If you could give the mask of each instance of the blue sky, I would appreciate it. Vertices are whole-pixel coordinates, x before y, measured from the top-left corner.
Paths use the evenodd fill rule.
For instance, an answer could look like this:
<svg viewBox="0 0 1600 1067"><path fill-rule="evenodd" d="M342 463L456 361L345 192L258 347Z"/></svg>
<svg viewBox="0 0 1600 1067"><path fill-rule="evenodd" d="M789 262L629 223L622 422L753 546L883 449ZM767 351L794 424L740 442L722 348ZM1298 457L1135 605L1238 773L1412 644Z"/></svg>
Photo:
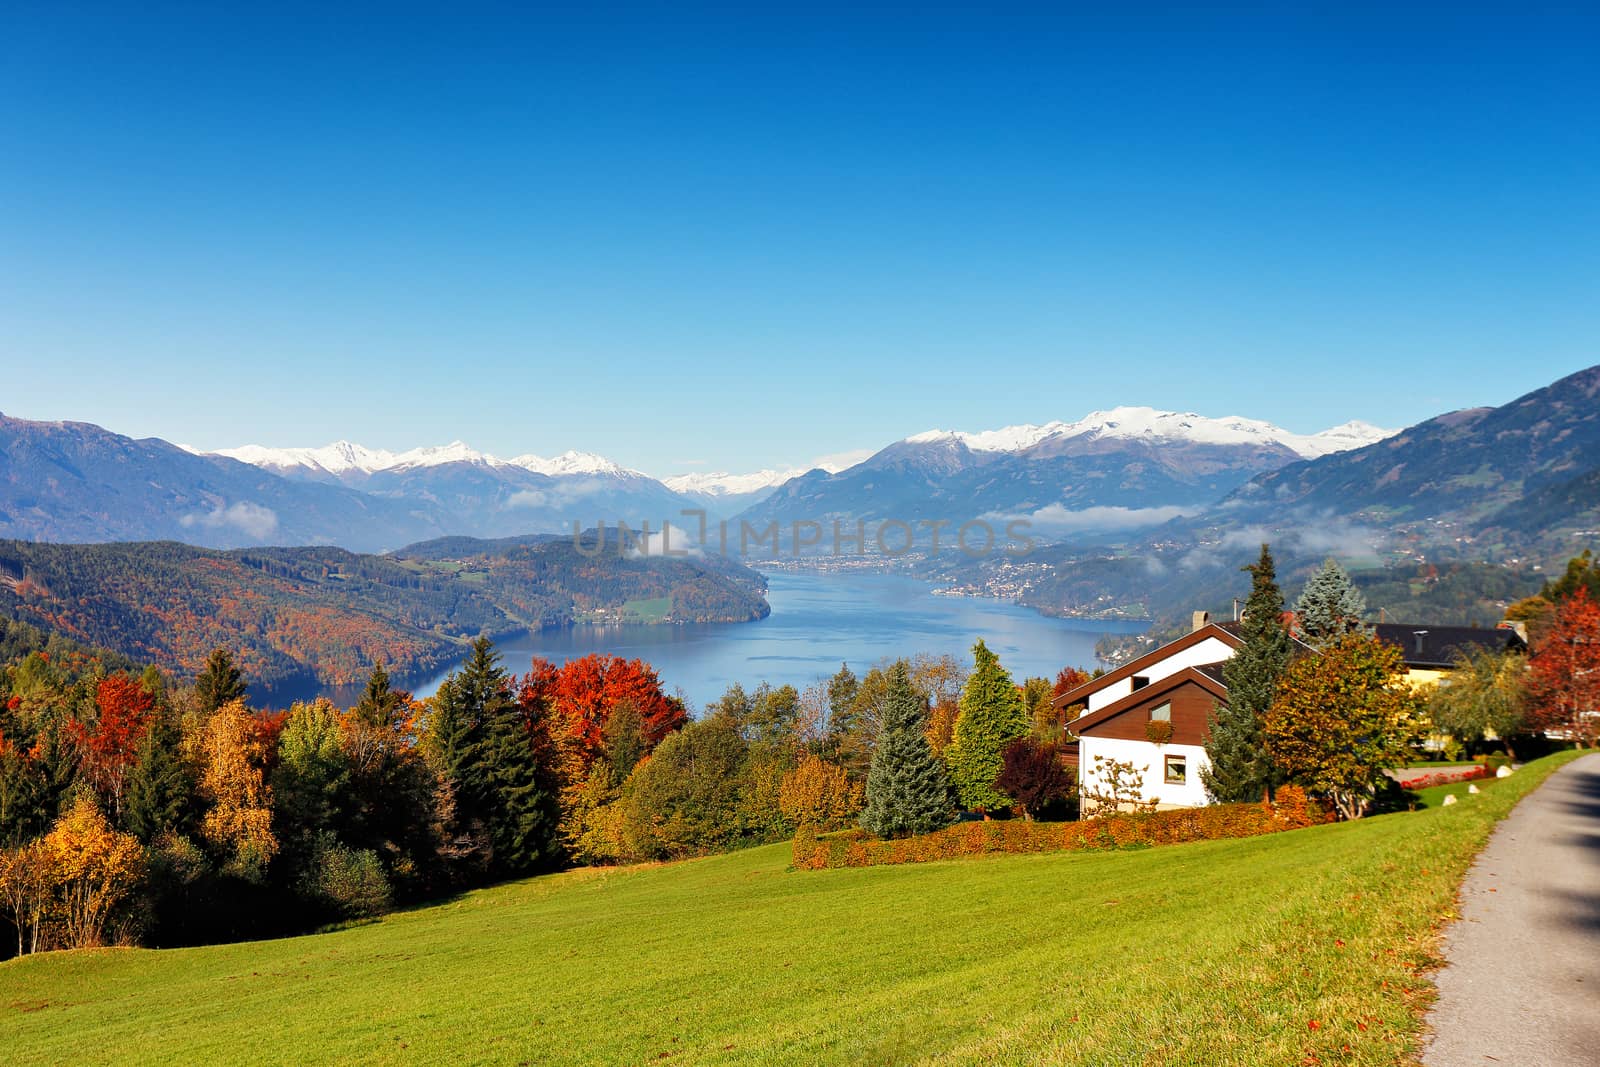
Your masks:
<svg viewBox="0 0 1600 1067"><path fill-rule="evenodd" d="M1304 432L1353 418L1400 426L1454 407L1499 403L1600 359L1600 21L1520 5L1502 12L1182 15L1150 8L1137 17L1003 10L797 8L780 15L636 8L545 15L462 5L403 14L275 8L275 14L233 18L153 4L137 18L54 4L0 10L0 410L23 417L79 419L201 446L319 444L340 436L391 449L460 438L496 454L591 449L652 473L785 465L938 427L977 430L1130 403L1265 418Z"/></svg>

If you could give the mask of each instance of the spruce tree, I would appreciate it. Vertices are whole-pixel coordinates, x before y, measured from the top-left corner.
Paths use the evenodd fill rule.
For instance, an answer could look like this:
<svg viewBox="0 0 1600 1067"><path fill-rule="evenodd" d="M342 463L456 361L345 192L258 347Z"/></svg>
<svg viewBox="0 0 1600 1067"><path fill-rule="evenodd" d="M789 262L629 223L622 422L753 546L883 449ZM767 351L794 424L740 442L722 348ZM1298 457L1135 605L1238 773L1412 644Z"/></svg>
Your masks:
<svg viewBox="0 0 1600 1067"><path fill-rule="evenodd" d="M477 751L487 808L485 819L493 851L493 866L504 874L523 874L551 861L557 820L553 796L542 779L525 715L515 702L496 702L487 713L483 740Z"/></svg>
<svg viewBox="0 0 1600 1067"><path fill-rule="evenodd" d="M928 716L926 700L913 686L904 660L896 662L890 669L881 731L872 758L866 786L866 805L860 817L860 826L881 838L931 832L950 824L953 814L950 790L944 767L925 738Z"/></svg>
<svg viewBox="0 0 1600 1067"><path fill-rule="evenodd" d="M231 702L245 697L247 689L240 670L234 663L231 655L226 648L219 647L210 652L206 665L195 679L195 692L202 712L209 714Z"/></svg>
<svg viewBox="0 0 1600 1067"><path fill-rule="evenodd" d="M1242 568L1252 574L1252 590L1246 603L1242 629L1243 645L1221 666L1229 700L1212 715L1206 749L1211 766L1202 769L1202 780L1211 799L1221 803L1258 801L1268 794L1275 783L1275 773L1264 744L1263 721L1290 657L1291 639L1283 620L1283 598L1275 578L1275 565L1268 545L1263 544L1258 562Z"/></svg>
<svg viewBox="0 0 1600 1067"><path fill-rule="evenodd" d="M1295 611L1300 630L1306 642L1319 649L1347 633L1364 631L1362 618L1366 610L1365 599L1353 585L1348 575L1333 558L1328 558L1320 571L1309 579L1295 605Z"/></svg>
<svg viewBox="0 0 1600 1067"><path fill-rule="evenodd" d="M364 725L382 732L391 732L398 726L398 713L406 698L404 694L392 688L386 669L382 663L375 663L362 697L353 710L355 718Z"/></svg>
<svg viewBox="0 0 1600 1067"><path fill-rule="evenodd" d="M1013 800L994 785L1004 768L1003 751L1010 742L1028 733L1030 723L1018 689L995 655L980 638L974 648L975 664L960 697L958 714L945 758L961 803L968 809L983 811L1010 806Z"/></svg>
<svg viewBox="0 0 1600 1067"><path fill-rule="evenodd" d="M175 829L181 824L192 788L186 768L179 754L180 732L167 714L159 714L151 724L140 747L138 762L130 772L126 788L123 816L123 827L146 845L165 831Z"/></svg>
<svg viewBox="0 0 1600 1067"><path fill-rule="evenodd" d="M458 820L480 823L487 833L493 869L505 874L525 873L550 856L550 841L555 831L554 797L542 782L529 721L512 694L511 681L489 639L482 636L473 642L471 656L454 678L447 725L456 731L454 741L460 743L455 783Z"/></svg>

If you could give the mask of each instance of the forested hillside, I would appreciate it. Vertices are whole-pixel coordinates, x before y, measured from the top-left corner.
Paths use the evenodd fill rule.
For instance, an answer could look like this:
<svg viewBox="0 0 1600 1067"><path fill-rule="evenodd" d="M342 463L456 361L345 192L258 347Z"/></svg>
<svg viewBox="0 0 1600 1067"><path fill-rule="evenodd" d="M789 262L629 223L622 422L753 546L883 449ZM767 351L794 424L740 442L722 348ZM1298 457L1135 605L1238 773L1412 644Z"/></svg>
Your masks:
<svg viewBox="0 0 1600 1067"><path fill-rule="evenodd" d="M461 656L463 643L475 635L570 624L591 613L637 601L668 599L663 621L744 621L765 616L764 579L737 564L682 558L626 558L611 550L589 558L563 540L435 559L362 555L328 547L216 551L168 542L84 545L0 541L0 611L62 635L187 674L197 671L210 648L230 646L249 675L267 685L309 677L330 684L351 684L380 660L402 675L437 667Z"/></svg>

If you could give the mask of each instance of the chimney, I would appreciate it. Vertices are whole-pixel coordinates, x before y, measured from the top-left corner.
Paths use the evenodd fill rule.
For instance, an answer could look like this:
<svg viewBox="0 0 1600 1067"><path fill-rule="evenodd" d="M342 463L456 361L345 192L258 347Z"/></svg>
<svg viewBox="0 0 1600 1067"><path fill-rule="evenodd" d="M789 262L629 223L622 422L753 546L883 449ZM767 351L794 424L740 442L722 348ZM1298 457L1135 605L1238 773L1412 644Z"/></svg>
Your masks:
<svg viewBox="0 0 1600 1067"><path fill-rule="evenodd" d="M1425 639L1430 632L1427 630L1418 630L1413 632L1415 639L1415 654L1420 657L1424 651L1424 645Z"/></svg>
<svg viewBox="0 0 1600 1067"><path fill-rule="evenodd" d="M1208 611L1194 611L1192 615L1191 632L1199 631L1210 623L1210 616Z"/></svg>
<svg viewBox="0 0 1600 1067"><path fill-rule="evenodd" d="M1510 630L1515 632L1524 644L1528 644L1528 631L1526 622L1522 621L1513 621L1507 620L1501 622L1496 628Z"/></svg>

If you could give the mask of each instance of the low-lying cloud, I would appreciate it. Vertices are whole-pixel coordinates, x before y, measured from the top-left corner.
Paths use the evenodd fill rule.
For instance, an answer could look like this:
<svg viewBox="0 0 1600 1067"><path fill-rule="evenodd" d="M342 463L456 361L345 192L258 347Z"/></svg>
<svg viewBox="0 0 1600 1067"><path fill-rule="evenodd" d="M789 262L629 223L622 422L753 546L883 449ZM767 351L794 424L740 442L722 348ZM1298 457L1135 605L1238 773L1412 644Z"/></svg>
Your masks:
<svg viewBox="0 0 1600 1067"><path fill-rule="evenodd" d="M661 530L638 536L629 546L625 554L627 558L702 556L703 552L694 538L688 531L668 523Z"/></svg>
<svg viewBox="0 0 1600 1067"><path fill-rule="evenodd" d="M267 540L278 528L278 517L272 509L246 501L240 501L231 505L214 507L210 512L195 513L179 518L180 525L186 528L217 529L235 529L257 540Z"/></svg>
<svg viewBox="0 0 1600 1067"><path fill-rule="evenodd" d="M1059 504L1052 504L1030 513L1019 515L990 514L983 517L998 520L1021 518L1030 522L1035 532L1046 535L1092 532L1111 532L1158 526L1174 519L1196 513L1200 509L1177 506L1163 506L1144 508L1130 508L1118 506L1096 506L1074 510Z"/></svg>

